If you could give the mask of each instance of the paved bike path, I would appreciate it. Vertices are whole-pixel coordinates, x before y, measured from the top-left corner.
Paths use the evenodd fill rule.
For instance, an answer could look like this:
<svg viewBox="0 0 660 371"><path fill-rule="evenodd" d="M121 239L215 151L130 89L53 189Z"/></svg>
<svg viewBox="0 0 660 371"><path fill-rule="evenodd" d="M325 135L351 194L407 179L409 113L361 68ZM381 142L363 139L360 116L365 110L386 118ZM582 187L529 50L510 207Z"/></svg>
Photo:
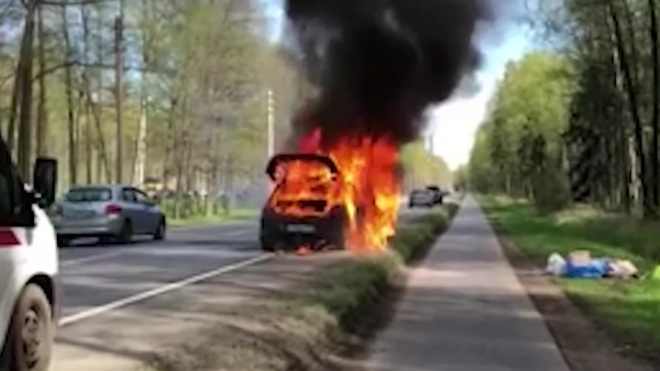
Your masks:
<svg viewBox="0 0 660 371"><path fill-rule="evenodd" d="M451 227L437 243L425 262L411 273L406 291L392 322L375 343L367 365L371 370L442 371L498 371L502 370L539 371L560 371L569 370L555 342L505 257L496 236L475 200L467 196Z"/></svg>

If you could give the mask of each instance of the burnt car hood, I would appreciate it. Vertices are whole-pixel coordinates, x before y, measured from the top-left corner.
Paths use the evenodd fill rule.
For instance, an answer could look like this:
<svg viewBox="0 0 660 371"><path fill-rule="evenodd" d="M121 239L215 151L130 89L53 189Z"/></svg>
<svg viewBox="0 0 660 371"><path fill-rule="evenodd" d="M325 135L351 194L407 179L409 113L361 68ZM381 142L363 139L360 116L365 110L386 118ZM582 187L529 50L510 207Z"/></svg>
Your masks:
<svg viewBox="0 0 660 371"><path fill-rule="evenodd" d="M339 174L339 170L337 166L333 160L327 156L310 154L282 154L276 156L272 158L268 165L266 172L272 180L275 180L276 171L280 165L284 163L298 161L315 162L320 163L328 167L329 170L334 174Z"/></svg>

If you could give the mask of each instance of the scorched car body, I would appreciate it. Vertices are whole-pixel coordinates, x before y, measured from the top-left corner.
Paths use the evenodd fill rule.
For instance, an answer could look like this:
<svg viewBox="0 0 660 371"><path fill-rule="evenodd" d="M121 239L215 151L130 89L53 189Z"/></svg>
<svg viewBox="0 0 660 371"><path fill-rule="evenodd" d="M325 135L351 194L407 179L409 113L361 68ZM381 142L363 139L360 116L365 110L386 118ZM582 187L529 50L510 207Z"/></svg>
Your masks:
<svg viewBox="0 0 660 371"><path fill-rule="evenodd" d="M317 250L329 247L344 249L344 233L347 217L347 210L342 200L342 180L337 166L329 157L317 155L295 154L286 154L274 157L268 166L267 173L273 181L275 185L270 197L263 209L260 239L264 251L287 250L305 247Z"/></svg>

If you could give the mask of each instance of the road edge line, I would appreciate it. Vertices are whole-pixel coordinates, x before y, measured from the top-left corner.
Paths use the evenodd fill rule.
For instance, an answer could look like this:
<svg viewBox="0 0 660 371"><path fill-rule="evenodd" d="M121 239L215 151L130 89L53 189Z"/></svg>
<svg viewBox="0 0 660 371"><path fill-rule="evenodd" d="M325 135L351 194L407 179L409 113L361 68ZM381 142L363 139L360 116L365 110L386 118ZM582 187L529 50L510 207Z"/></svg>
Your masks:
<svg viewBox="0 0 660 371"><path fill-rule="evenodd" d="M220 268L175 282L144 292L100 306L71 315L62 318L57 324L61 327L65 327L84 320L130 305L186 287L211 278L253 265L269 260L276 256L272 254L262 255L237 263Z"/></svg>

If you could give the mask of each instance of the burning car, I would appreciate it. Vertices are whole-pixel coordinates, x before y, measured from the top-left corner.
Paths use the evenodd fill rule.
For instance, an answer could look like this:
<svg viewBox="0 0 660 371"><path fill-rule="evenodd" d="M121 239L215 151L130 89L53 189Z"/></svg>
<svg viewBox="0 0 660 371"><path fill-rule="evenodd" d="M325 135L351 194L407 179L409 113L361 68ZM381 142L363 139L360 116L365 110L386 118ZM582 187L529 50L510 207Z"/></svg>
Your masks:
<svg viewBox="0 0 660 371"><path fill-rule="evenodd" d="M345 226L347 225L348 211L342 197L344 185L338 167L330 157L310 154L285 154L275 156L268 165L267 173L274 183L274 188L263 210L260 239L264 251L289 250L305 247L314 250L330 247L341 249L345 248Z"/></svg>

